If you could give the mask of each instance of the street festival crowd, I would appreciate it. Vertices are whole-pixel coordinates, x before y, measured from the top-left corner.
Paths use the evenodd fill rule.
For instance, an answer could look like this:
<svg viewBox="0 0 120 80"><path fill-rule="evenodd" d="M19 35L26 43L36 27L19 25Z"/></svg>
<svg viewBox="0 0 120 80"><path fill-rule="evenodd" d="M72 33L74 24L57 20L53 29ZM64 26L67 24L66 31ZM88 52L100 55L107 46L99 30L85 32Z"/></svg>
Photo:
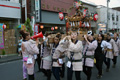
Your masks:
<svg viewBox="0 0 120 80"><path fill-rule="evenodd" d="M22 50L23 62L23 80L31 80L35 80L35 71L34 73L35 62L37 62L39 67L39 71L43 72L47 79L47 80L51 80L52 73L55 79L56 80L60 80L65 77L65 69L67 69L67 79L65 80L72 80L73 73L74 71L76 80L82 80L81 77L81 72L84 72L86 76L87 80L91 80L92 73L92 69L94 66L95 65L98 71L98 75L96 75L98 79L102 78L103 73L103 69L102 68L104 62L106 66L106 72L109 72L110 70L110 63L112 60L112 67L114 68L116 67L117 59L117 58L119 54L120 45L120 41L116 32L113 36L111 33L107 33L107 35L106 37L101 33L98 34L96 39L93 34L91 30L85 35L81 36L85 39L82 41L78 40L78 35L77 31L72 31L63 38L61 38L61 34L59 33L58 32L54 38L54 43L48 43L48 39L50 38L50 34L46 33L43 38L43 41L40 41L40 39L32 40L30 36L29 32L28 32L21 30L20 33L22 36L23 40L21 46Z"/></svg>

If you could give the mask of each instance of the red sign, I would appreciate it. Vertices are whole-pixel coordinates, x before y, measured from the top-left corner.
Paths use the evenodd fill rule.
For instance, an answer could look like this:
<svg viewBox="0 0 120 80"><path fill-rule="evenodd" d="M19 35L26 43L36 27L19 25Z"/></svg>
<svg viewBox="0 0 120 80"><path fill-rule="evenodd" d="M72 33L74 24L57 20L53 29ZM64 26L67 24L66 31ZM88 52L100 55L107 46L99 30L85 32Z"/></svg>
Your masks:
<svg viewBox="0 0 120 80"><path fill-rule="evenodd" d="M94 21L97 21L98 19L98 14L95 14L94 17Z"/></svg>
<svg viewBox="0 0 120 80"><path fill-rule="evenodd" d="M61 21L64 19L64 16L62 12L59 12L59 17Z"/></svg>

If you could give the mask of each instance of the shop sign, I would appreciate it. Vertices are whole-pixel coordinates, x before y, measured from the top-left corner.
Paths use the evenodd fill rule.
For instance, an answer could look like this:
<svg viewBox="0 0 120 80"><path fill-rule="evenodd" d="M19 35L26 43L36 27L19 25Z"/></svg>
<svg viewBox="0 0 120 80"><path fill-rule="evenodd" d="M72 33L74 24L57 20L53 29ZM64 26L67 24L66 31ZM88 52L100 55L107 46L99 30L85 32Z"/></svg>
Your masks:
<svg viewBox="0 0 120 80"><path fill-rule="evenodd" d="M47 9L51 8L49 7L51 6L47 5Z"/></svg>
<svg viewBox="0 0 120 80"><path fill-rule="evenodd" d="M36 24L34 26L34 35L37 35L39 32L39 26L40 25Z"/></svg>
<svg viewBox="0 0 120 80"><path fill-rule="evenodd" d="M39 10L40 6L39 5L39 0L35 0L35 10Z"/></svg>
<svg viewBox="0 0 120 80"><path fill-rule="evenodd" d="M42 8L45 8L45 4L42 4Z"/></svg>
<svg viewBox="0 0 120 80"><path fill-rule="evenodd" d="M40 22L40 1L39 0L35 0L35 4L36 16L36 22Z"/></svg>
<svg viewBox="0 0 120 80"><path fill-rule="evenodd" d="M26 0L22 0L22 7L25 7L26 3Z"/></svg>
<svg viewBox="0 0 120 80"><path fill-rule="evenodd" d="M3 26L2 28L3 24L0 24L0 49L4 49L4 43L3 30Z"/></svg>
<svg viewBox="0 0 120 80"><path fill-rule="evenodd" d="M35 17L33 16L31 16L31 20L32 30L34 30L35 21Z"/></svg>
<svg viewBox="0 0 120 80"><path fill-rule="evenodd" d="M56 10L56 7L53 7L53 10Z"/></svg>

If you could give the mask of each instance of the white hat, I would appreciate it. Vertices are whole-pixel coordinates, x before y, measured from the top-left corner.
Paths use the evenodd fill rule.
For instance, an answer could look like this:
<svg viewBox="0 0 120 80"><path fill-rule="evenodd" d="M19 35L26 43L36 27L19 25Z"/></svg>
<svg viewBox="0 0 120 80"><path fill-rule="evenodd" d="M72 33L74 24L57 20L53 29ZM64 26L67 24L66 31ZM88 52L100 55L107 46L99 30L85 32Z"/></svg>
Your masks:
<svg viewBox="0 0 120 80"><path fill-rule="evenodd" d="M90 35L88 36L92 35L92 31L88 31L87 35Z"/></svg>

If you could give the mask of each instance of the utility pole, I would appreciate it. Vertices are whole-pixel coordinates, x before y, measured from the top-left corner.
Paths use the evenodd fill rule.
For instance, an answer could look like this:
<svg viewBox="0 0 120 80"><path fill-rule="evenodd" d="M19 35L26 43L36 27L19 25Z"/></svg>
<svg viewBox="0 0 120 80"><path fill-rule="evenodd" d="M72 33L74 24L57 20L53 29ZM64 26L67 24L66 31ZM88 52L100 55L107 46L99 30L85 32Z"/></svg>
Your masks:
<svg viewBox="0 0 120 80"><path fill-rule="evenodd" d="M27 20L27 0L25 0L25 20Z"/></svg>
<svg viewBox="0 0 120 80"><path fill-rule="evenodd" d="M107 21L106 32L110 31L108 30L108 26L109 18L109 12L108 14L109 10L109 4L110 0L107 0Z"/></svg>

